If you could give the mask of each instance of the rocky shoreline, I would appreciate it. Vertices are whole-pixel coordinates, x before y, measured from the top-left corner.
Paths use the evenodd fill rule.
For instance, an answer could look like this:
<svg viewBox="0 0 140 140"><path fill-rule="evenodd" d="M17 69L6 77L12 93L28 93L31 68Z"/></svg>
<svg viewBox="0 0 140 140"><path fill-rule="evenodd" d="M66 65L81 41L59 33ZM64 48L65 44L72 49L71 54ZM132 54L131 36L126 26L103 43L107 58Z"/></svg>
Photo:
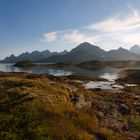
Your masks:
<svg viewBox="0 0 140 140"><path fill-rule="evenodd" d="M117 82L123 83L134 84L140 84L140 69L135 69L131 68L133 69L126 69L120 72L120 76L121 75L119 79L117 79Z"/></svg>
<svg viewBox="0 0 140 140"><path fill-rule="evenodd" d="M109 90L95 89L85 89L82 83L76 81L80 80L80 81L84 82L93 81L98 81L102 79L93 79L85 77L71 76L65 76L57 77L49 75L43 74L15 73L9 73L1 72L0 75L0 124L1 122L0 131L0 139L35 139L64 140L68 139L73 140L139 140L140 138L140 85L134 86L127 87L126 85L121 93L115 93ZM119 79L117 82L120 83L124 83Z"/></svg>

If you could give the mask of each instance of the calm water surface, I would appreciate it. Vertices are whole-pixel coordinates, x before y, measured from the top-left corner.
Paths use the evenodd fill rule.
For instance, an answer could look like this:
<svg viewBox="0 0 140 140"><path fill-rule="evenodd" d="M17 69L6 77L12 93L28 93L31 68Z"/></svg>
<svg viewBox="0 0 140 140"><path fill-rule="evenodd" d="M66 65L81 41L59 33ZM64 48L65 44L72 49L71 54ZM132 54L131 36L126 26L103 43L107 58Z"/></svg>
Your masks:
<svg viewBox="0 0 140 140"><path fill-rule="evenodd" d="M24 68L14 67L13 64L9 63L7 64L0 64L0 71L9 72L26 72L39 74L40 73L44 73L57 76L68 75L79 75L93 77L99 77L106 78L110 80L113 80L118 78L118 70L113 68L106 68L101 70L95 71L93 71L81 69L77 67L53 67L53 68L45 66L37 66L28 68Z"/></svg>
<svg viewBox="0 0 140 140"><path fill-rule="evenodd" d="M13 64L9 63L11 64L0 64L0 71L9 72L26 72L38 74L43 73L52 75L57 76L75 75L79 75L91 77L99 77L104 78L109 80L107 81L91 81L87 83L84 83L83 86L87 89L98 88L111 90L116 91L122 91L120 90L124 88L120 85L117 85L115 82L116 79L119 78L119 73L118 75L119 70L114 68L106 68L96 71L86 70L76 67L53 67L53 68L45 66L37 66L28 68L24 68L14 67Z"/></svg>

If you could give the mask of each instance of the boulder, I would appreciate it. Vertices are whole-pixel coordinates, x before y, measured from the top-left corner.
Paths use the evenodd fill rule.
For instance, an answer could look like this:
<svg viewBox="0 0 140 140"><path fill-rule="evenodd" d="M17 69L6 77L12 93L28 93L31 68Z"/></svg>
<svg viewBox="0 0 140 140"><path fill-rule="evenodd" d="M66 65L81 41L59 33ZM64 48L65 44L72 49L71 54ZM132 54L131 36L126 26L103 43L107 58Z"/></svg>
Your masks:
<svg viewBox="0 0 140 140"><path fill-rule="evenodd" d="M120 110L121 114L125 115L123 114L129 114L130 112L130 110L128 106L124 104L120 104L119 108L119 112Z"/></svg>

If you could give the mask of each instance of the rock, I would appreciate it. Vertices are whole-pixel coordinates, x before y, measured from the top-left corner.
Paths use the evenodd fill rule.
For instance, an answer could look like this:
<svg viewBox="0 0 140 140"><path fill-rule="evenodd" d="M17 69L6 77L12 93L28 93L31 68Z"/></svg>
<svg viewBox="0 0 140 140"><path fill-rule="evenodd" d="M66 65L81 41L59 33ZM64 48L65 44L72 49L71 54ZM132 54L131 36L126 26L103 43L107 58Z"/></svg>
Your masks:
<svg viewBox="0 0 140 140"><path fill-rule="evenodd" d="M122 128L123 131L129 131L129 126L128 125L124 125Z"/></svg>
<svg viewBox="0 0 140 140"><path fill-rule="evenodd" d="M125 100L123 99L116 99L117 102L123 104L125 103Z"/></svg>
<svg viewBox="0 0 140 140"><path fill-rule="evenodd" d="M73 103L75 103L79 100L79 96L77 95L70 95L70 98Z"/></svg>
<svg viewBox="0 0 140 140"><path fill-rule="evenodd" d="M122 115L123 114L129 114L130 112L130 110L127 105L123 104L120 104L119 109Z"/></svg>
<svg viewBox="0 0 140 140"><path fill-rule="evenodd" d="M100 111L98 111L97 114L99 118L104 118L104 113Z"/></svg>
<svg viewBox="0 0 140 140"><path fill-rule="evenodd" d="M91 106L91 102L89 101L85 101L84 95L81 94L79 97L79 99L77 103L76 102L76 107L80 108L86 106Z"/></svg>
<svg viewBox="0 0 140 140"><path fill-rule="evenodd" d="M91 102L89 101L85 101L84 95L80 94L81 95L71 95L70 98L73 103L74 103L77 108L81 108L85 106L91 106Z"/></svg>
<svg viewBox="0 0 140 140"><path fill-rule="evenodd" d="M140 116L140 108L140 107L136 107L136 112L138 112Z"/></svg>

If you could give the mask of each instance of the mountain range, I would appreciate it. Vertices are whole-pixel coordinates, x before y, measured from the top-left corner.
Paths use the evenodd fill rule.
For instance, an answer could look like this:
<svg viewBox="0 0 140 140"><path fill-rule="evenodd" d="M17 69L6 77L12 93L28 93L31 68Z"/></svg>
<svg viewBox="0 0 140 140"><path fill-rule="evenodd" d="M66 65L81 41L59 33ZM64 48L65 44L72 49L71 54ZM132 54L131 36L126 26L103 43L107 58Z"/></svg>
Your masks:
<svg viewBox="0 0 140 140"><path fill-rule="evenodd" d="M79 63L87 61L98 60L114 61L121 60L140 60L140 47L137 45L135 45L128 50L121 47L116 50L114 50L106 51L97 46L91 44L87 42L84 42L76 47L70 51L69 52L65 50L66 51L60 52L51 52L48 50L40 52L39 51L35 51L31 53L25 52L27 53L23 53L18 56L10 55L12 56L7 57L3 60L0 61L1 62L9 63L13 63L24 60L31 60L35 62L48 63L48 62L51 63L66 62Z"/></svg>
<svg viewBox="0 0 140 140"><path fill-rule="evenodd" d="M18 56L16 56L12 54L11 56L7 57L3 60L0 61L0 62L9 63L16 63L16 62L25 60L38 61L39 60L48 58L53 55L60 55L60 56L65 54L66 53L68 52L65 50L59 53L57 52L51 52L48 50L44 50L46 51L40 51L42 52L37 51L33 51L32 53L27 52L23 53Z"/></svg>

